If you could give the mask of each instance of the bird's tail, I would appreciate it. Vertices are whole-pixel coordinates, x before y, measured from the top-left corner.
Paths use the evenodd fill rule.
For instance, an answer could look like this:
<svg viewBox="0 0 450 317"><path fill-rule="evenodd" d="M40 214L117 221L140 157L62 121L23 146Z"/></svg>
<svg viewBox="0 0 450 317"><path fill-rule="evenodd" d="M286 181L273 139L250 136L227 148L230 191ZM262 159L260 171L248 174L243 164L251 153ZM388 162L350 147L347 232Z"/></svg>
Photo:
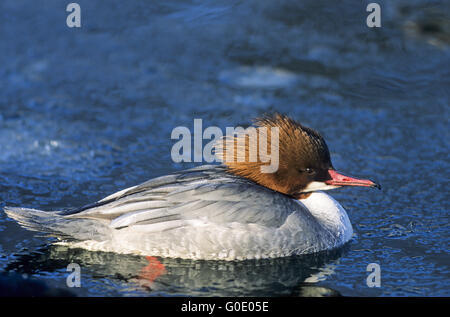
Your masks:
<svg viewBox="0 0 450 317"><path fill-rule="evenodd" d="M69 218L54 211L45 211L33 209L16 207L4 207L4 210L7 216L15 220L23 227L29 230L43 233L63 239L67 239L70 238L78 240L103 240L108 236L111 230L105 222L100 220L77 218Z"/></svg>

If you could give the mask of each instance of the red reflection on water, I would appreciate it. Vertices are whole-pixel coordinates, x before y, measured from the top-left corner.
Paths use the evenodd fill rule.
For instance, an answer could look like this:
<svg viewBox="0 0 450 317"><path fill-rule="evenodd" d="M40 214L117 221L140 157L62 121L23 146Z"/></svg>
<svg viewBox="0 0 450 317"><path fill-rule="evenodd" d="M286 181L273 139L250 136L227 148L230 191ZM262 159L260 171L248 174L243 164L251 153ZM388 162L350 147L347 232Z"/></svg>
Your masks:
<svg viewBox="0 0 450 317"><path fill-rule="evenodd" d="M166 273L166 271L165 267L156 257L150 256L146 256L147 262L148 260L148 265L142 268L140 272L139 279L147 281L145 282L153 283L156 278Z"/></svg>

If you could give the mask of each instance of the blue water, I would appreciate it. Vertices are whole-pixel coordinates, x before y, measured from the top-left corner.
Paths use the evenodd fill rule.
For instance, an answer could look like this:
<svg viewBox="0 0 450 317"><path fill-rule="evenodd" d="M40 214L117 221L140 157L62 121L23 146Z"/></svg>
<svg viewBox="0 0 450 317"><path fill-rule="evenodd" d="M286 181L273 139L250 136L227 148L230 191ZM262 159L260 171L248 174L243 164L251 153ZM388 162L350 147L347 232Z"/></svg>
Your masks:
<svg viewBox="0 0 450 317"><path fill-rule="evenodd" d="M449 1L378 1L382 8L382 28L372 29L365 26L368 2L342 1L336 4L326 1L118 1L78 1L82 9L82 28L73 30L66 26L65 2L57 1L26 1L4 0L0 5L0 206L21 206L49 210L80 206L100 199L116 191L152 178L195 165L174 163L170 157L172 129L177 126L192 127L194 118L202 118L204 126L246 126L254 116L275 111L285 113L321 132L327 140L336 169L357 176L370 178L382 184L383 190L345 189L330 192L347 210L355 231L354 239L342 250L312 256L241 262L195 261L134 256L80 250L52 245L54 239L24 229L0 212L0 271L14 273L16 277L40 281L50 288L67 290L79 296L151 296L155 295L254 296L339 294L349 296L450 296L449 243L449 187L450 8ZM81 266L81 288L66 287L67 265L74 262ZM381 287L370 288L366 283L368 263L379 263L381 272Z"/></svg>

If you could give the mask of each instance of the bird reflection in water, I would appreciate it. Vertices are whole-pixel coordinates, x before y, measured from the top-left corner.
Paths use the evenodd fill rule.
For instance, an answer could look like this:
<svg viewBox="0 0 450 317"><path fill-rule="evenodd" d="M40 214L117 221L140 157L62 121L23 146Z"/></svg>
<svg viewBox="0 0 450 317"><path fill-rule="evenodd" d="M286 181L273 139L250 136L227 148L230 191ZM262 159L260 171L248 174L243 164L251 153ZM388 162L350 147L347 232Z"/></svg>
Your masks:
<svg viewBox="0 0 450 317"><path fill-rule="evenodd" d="M81 268L81 288L73 291L82 296L119 296L123 295L144 296L160 296L188 294L190 296L339 296L338 292L323 287L320 283L333 274L341 256L349 250L348 245L338 249L310 255L270 259L238 261L213 261L131 255L105 252L95 252L58 245L49 245L33 251L28 250L22 254L14 254L11 262L5 267L5 271L13 271L21 274L25 273L38 279L40 274L45 274L47 280L53 274L64 286L67 275L66 267L70 263L78 263ZM113 281L112 285L102 281Z"/></svg>

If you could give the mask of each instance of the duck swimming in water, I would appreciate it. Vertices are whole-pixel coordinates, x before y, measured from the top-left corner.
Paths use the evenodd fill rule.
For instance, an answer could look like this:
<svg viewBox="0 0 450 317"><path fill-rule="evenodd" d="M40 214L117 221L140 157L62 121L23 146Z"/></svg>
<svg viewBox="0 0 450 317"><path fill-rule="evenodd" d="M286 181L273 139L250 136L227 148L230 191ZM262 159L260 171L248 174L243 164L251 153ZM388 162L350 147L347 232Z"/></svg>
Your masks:
<svg viewBox="0 0 450 317"><path fill-rule="evenodd" d="M62 243L91 250L193 259L220 260L237 260L271 258L313 253L340 247L351 239L353 231L352 226L345 210L337 201L322 191L345 186L380 187L372 181L342 175L333 168L328 148L322 136L314 130L304 126L287 116L277 114L254 121L257 131L267 128L278 128L278 169L270 174L261 172L261 160L251 162L244 160L224 160L222 165L205 165L152 179L136 186L122 190L92 204L72 210L49 212L26 208L4 207L6 214L28 229L47 233L60 239ZM218 148L222 148L219 154L236 139L225 139ZM248 152L250 146L247 138L243 149Z"/></svg>

